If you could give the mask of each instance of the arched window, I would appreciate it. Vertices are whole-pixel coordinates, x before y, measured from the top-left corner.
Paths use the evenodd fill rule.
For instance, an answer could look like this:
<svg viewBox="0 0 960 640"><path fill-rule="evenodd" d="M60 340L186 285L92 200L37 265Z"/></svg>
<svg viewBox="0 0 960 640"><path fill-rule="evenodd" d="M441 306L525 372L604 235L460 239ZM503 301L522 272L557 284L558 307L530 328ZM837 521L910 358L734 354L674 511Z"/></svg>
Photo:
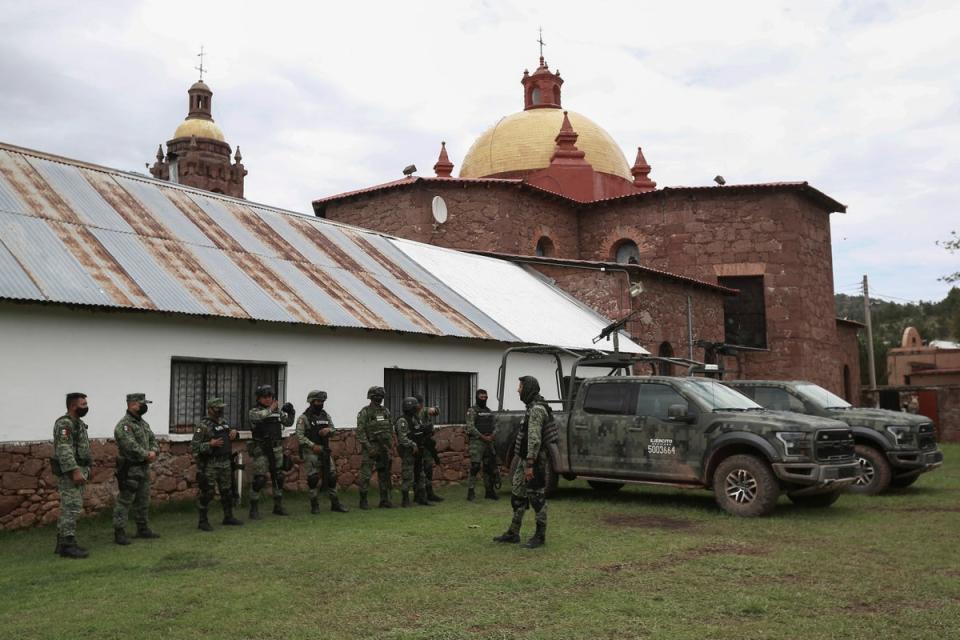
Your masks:
<svg viewBox="0 0 960 640"><path fill-rule="evenodd" d="M623 264L640 264L640 255L638 246L633 240L625 239L620 241L615 245L613 253L614 260L618 263Z"/></svg>
<svg viewBox="0 0 960 640"><path fill-rule="evenodd" d="M561 105L561 99L560 86L555 86L553 89L553 103L557 105Z"/></svg>
<svg viewBox="0 0 960 640"><path fill-rule="evenodd" d="M555 248L554 244L550 238L546 236L542 236L538 241L535 250L535 255L542 257L551 257L555 255Z"/></svg>
<svg viewBox="0 0 960 640"><path fill-rule="evenodd" d="M672 358L674 355L674 351L669 341L663 341L658 348L658 356L668 358ZM672 376L673 374L673 365L663 362L659 362L659 375Z"/></svg>
<svg viewBox="0 0 960 640"><path fill-rule="evenodd" d="M532 105L539 105L541 102L541 93L539 87L534 87L532 91Z"/></svg>

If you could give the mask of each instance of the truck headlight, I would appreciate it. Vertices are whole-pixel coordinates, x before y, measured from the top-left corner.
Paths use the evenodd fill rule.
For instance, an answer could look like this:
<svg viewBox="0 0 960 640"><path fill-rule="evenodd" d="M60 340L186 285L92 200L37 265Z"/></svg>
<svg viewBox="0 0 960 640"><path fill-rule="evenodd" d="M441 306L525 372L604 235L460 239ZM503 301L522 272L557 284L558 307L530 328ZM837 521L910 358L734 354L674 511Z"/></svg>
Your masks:
<svg viewBox="0 0 960 640"><path fill-rule="evenodd" d="M914 434L911 426L887 426L886 429L892 435L897 446L915 446L915 434Z"/></svg>
<svg viewBox="0 0 960 640"><path fill-rule="evenodd" d="M785 455L791 457L809 457L811 452L810 441L810 434L805 432L777 432L776 436L783 446Z"/></svg>

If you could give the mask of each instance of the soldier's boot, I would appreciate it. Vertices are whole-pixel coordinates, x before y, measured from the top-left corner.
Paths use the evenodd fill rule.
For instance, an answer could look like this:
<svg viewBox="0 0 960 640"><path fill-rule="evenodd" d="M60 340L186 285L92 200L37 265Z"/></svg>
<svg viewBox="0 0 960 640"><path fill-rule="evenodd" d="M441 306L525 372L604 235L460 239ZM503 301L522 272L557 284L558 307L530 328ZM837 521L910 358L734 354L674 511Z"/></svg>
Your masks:
<svg viewBox="0 0 960 640"><path fill-rule="evenodd" d="M310 513L313 514L319 514L320 512L319 503L318 498L314 497L310 499L310 504L311 508Z"/></svg>
<svg viewBox="0 0 960 640"><path fill-rule="evenodd" d="M523 548L532 549L540 547L545 545L545 535L546 525L541 523L537 523L534 535L522 546Z"/></svg>
<svg viewBox="0 0 960 640"><path fill-rule="evenodd" d="M241 526L245 523L235 517L233 511L233 503L232 499L224 499L222 502L224 516L222 522L223 525L234 526Z"/></svg>
<svg viewBox="0 0 960 640"><path fill-rule="evenodd" d="M471 486L468 490L467 496L467 500L472 502L476 500L476 496L475 489Z"/></svg>
<svg viewBox="0 0 960 640"><path fill-rule="evenodd" d="M114 540L116 544L121 545L127 545L132 544L127 536L123 527L115 527L114 532Z"/></svg>
<svg viewBox="0 0 960 640"><path fill-rule="evenodd" d="M256 500L251 500L249 507L249 511L248 518L251 520L260 520L261 518L259 511L259 502Z"/></svg>
<svg viewBox="0 0 960 640"><path fill-rule="evenodd" d="M87 550L77 545L76 540L74 536L65 536L62 541L59 556L77 559L87 558L89 554Z"/></svg>
<svg viewBox="0 0 960 640"><path fill-rule="evenodd" d="M518 532L509 529L499 536L493 538L493 542L504 543L519 543L521 540Z"/></svg>
<svg viewBox="0 0 960 640"><path fill-rule="evenodd" d="M367 492L360 492L359 509L364 510L369 510L370 508L368 501L368 496Z"/></svg>
<svg viewBox="0 0 960 640"><path fill-rule="evenodd" d="M330 499L331 505L330 509L332 512L347 513L348 509L342 505L338 497L334 497Z"/></svg>
<svg viewBox="0 0 960 640"><path fill-rule="evenodd" d="M378 507L381 508L393 508L393 505L390 499L390 490L385 485L380 485L379 489L380 495L380 501Z"/></svg>
<svg viewBox="0 0 960 640"><path fill-rule="evenodd" d="M147 523L137 523L137 528L136 537L146 539L156 539L161 537L160 535L152 531Z"/></svg>
<svg viewBox="0 0 960 640"><path fill-rule="evenodd" d="M282 501L283 500L282 496L276 496L272 499L274 500L274 504L272 512L274 515L285 516L290 514L283 508Z"/></svg>
<svg viewBox="0 0 960 640"><path fill-rule="evenodd" d="M497 500L500 498L499 497L494 487L493 482L487 481L485 484L485 492L484 499Z"/></svg>
<svg viewBox="0 0 960 640"><path fill-rule="evenodd" d="M198 529L204 531L213 531L213 528L208 519L208 509L204 509L199 511Z"/></svg>
<svg viewBox="0 0 960 640"><path fill-rule="evenodd" d="M415 493L415 501L418 505L431 507L435 506L429 502L425 490L421 489L417 489Z"/></svg>
<svg viewBox="0 0 960 640"><path fill-rule="evenodd" d="M434 491L432 484L426 484L426 499L431 502L443 502L444 498L436 494Z"/></svg>
<svg viewBox="0 0 960 640"><path fill-rule="evenodd" d="M401 507L405 508L411 506L410 500L409 491L401 491L402 500L401 503Z"/></svg>
<svg viewBox="0 0 960 640"><path fill-rule="evenodd" d="M54 552L55 555L59 554L62 546L62 538L59 533L57 535L56 544Z"/></svg>

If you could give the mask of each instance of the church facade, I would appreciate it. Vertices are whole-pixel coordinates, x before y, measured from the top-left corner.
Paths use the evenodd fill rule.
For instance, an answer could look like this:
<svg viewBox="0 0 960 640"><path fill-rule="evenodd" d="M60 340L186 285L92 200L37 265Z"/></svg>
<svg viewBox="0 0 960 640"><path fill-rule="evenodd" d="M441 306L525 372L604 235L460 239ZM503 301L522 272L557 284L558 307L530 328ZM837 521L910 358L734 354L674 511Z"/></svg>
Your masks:
<svg viewBox="0 0 960 640"><path fill-rule="evenodd" d="M561 93L562 79L541 60L537 70L522 76L524 110L501 119L479 137L465 155L457 178L444 144L432 178L415 176L313 201L318 216L422 242L527 261L536 257L540 269L577 266L594 274L567 289L573 295L614 318L635 312L627 327L651 351L710 360L719 354L703 342L740 345L724 362L735 378L810 379L856 402L859 397L859 365L856 346L857 326L834 317L830 215L845 212L844 205L805 182L657 188L641 148L632 166L610 135L586 116L564 110ZM597 299L596 291L608 289L603 280L615 277L618 264L628 270L626 286L658 280L660 272L693 280L686 305L668 307L644 294ZM649 324L670 325L662 342L643 341ZM715 286L724 296L692 300L705 284ZM696 314L705 318L698 324L676 320ZM433 214L438 206L446 213L441 222Z"/></svg>

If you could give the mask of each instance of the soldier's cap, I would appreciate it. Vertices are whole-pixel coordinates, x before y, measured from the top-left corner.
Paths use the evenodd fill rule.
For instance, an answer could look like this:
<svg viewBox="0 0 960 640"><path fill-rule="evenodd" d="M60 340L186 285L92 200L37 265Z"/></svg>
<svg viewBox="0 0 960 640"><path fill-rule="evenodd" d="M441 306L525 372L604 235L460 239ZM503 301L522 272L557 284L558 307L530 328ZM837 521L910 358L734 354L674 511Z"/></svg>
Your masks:
<svg viewBox="0 0 960 640"><path fill-rule="evenodd" d="M149 404L153 402L146 399L146 393L130 393L126 395L126 399L127 403L136 402L144 403Z"/></svg>
<svg viewBox="0 0 960 640"><path fill-rule="evenodd" d="M273 396L274 392L271 385L261 385L256 388L255 393L257 397Z"/></svg>
<svg viewBox="0 0 960 640"><path fill-rule="evenodd" d="M320 390L313 390L308 393L307 402L311 402L314 400L326 401L327 397L327 392Z"/></svg>
<svg viewBox="0 0 960 640"><path fill-rule="evenodd" d="M207 404L207 408L221 408L225 407L225 403L223 399L218 397L214 397L209 400Z"/></svg>

